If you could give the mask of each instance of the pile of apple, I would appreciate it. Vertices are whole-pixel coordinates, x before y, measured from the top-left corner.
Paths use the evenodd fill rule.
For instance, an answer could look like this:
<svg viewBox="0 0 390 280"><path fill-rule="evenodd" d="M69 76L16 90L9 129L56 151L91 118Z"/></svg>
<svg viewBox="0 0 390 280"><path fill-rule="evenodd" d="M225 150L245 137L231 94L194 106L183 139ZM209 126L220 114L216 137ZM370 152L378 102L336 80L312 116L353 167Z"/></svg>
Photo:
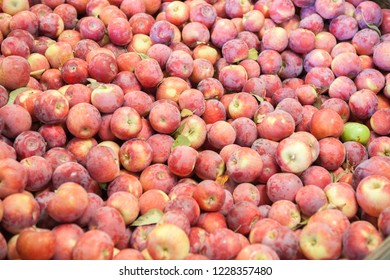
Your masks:
<svg viewBox="0 0 390 280"><path fill-rule="evenodd" d="M138 0L0 0L0 259L358 259L362 259L378 248L390 232L390 11L371 1L355 0L190 0L183 1Z"/></svg>

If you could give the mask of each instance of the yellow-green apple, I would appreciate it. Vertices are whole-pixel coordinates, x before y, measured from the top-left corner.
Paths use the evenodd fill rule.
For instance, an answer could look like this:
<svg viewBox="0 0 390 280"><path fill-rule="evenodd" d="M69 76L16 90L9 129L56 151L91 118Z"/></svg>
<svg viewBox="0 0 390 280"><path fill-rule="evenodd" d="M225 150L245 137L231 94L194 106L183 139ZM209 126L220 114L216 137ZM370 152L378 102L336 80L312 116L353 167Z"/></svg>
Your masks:
<svg viewBox="0 0 390 280"><path fill-rule="evenodd" d="M3 12L8 14L12 16L19 12L27 10L29 10L30 6L30 2L27 0L3 0L2 3L1 7Z"/></svg>

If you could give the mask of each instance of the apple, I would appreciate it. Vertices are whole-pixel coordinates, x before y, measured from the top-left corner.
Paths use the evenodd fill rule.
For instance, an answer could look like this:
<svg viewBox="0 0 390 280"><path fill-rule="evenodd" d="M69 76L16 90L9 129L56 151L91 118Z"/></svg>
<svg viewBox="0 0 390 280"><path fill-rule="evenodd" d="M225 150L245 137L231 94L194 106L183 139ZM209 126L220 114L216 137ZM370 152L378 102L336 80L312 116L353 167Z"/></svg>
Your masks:
<svg viewBox="0 0 390 280"><path fill-rule="evenodd" d="M287 200L294 201L297 193L303 186L301 179L294 173L285 172L283 173L277 173L271 176L266 183L266 192L269 199L273 202L283 199Z"/></svg>
<svg viewBox="0 0 390 280"><path fill-rule="evenodd" d="M254 203L255 205L259 205L260 201L260 194L261 196L259 189L254 185L250 183L242 183L237 185L234 189L232 193L234 203L237 203L241 201L248 201Z"/></svg>
<svg viewBox="0 0 390 280"><path fill-rule="evenodd" d="M151 164L152 160L153 152L151 147L146 140L136 139L132 139L123 143L120 148L119 153L119 160L122 166L127 170L131 172L139 172L143 170Z"/></svg>
<svg viewBox="0 0 390 280"><path fill-rule="evenodd" d="M125 225L129 225L130 224L137 218L140 211L139 202L138 203L138 198L132 194L128 192L123 191L119 191L114 193L106 200L106 205L114 208L118 210L122 216L124 221Z"/></svg>
<svg viewBox="0 0 390 280"><path fill-rule="evenodd" d="M278 200L272 204L270 209L269 210L268 214L268 218L278 221L281 225L286 226L291 229L294 229L301 221L301 217L300 210L296 204L288 200Z"/></svg>
<svg viewBox="0 0 390 280"><path fill-rule="evenodd" d="M164 209L164 212L171 211L177 211L181 212L185 214L189 220L191 225L195 225L199 217L200 213L200 207L195 199L191 196L183 194L171 199L172 200L168 201Z"/></svg>
<svg viewBox="0 0 390 280"><path fill-rule="evenodd" d="M19 193L23 191L27 185L28 179L28 173L24 166L19 162L15 159L10 158L0 159L0 179L1 177L0 184L0 198L3 199L10 195L15 193Z"/></svg>
<svg viewBox="0 0 390 280"><path fill-rule="evenodd" d="M72 253L72 259L77 260L107 260L112 259L114 248L114 244L110 236L105 232L101 230L96 229L94 230L90 230L86 232L79 238L74 247Z"/></svg>
<svg viewBox="0 0 390 280"><path fill-rule="evenodd" d="M369 175L360 181L356 189L356 196L357 202L362 209L368 214L377 218L383 210L389 206L389 197L388 199L389 191L389 182L390 182L388 178L380 175Z"/></svg>
<svg viewBox="0 0 390 280"><path fill-rule="evenodd" d="M325 209L318 211L309 218L308 224L315 223L322 223L326 224L339 234L341 238L347 228L350 224L350 222L348 218L339 210L334 208L328 208L330 209Z"/></svg>
<svg viewBox="0 0 390 280"><path fill-rule="evenodd" d="M25 189L29 191L40 191L44 189L48 185L52 178L53 170L50 162L41 156L30 156L32 157L27 157L19 162L24 166L27 173L27 178L28 176L27 183Z"/></svg>
<svg viewBox="0 0 390 280"><path fill-rule="evenodd" d="M110 147L99 145L94 146L88 151L86 159L86 168L90 174L91 178L99 182L105 183L110 182L116 178L119 174L120 169L120 165L117 153ZM102 172L103 169L106 172Z"/></svg>
<svg viewBox="0 0 390 280"><path fill-rule="evenodd" d="M190 247L190 243L188 237L184 231L176 225L170 224L162 224L155 227L149 234L147 238L147 242L146 247L148 252L152 258L156 260L183 259L188 255Z"/></svg>
<svg viewBox="0 0 390 280"><path fill-rule="evenodd" d="M262 244L252 244L243 248L237 255L235 259L238 260L278 260L280 259L277 253L270 247L266 245Z"/></svg>
<svg viewBox="0 0 390 280"><path fill-rule="evenodd" d="M72 223L70 224L66 224L58 225L52 229L51 233L52 232L55 238L55 247L54 252L53 259L58 260L72 260L72 252L75 245L84 232L82 228L76 224Z"/></svg>
<svg viewBox="0 0 390 280"><path fill-rule="evenodd" d="M115 245L120 241L121 237L125 234L126 226L125 221L122 215L126 213L119 211L127 211L124 209L117 210L120 206L116 205L117 208L108 205L104 205L96 209L95 213L91 217L88 223L88 230L100 230L106 232L110 237L112 241ZM121 197L122 193L118 194L120 195L116 195L116 198ZM110 203L114 201L113 198Z"/></svg>
<svg viewBox="0 0 390 280"><path fill-rule="evenodd" d="M144 214L151 209L155 208L160 210L163 211L166 205L169 200L169 196L161 190L151 189L141 194L138 201L139 211L142 214Z"/></svg>
<svg viewBox="0 0 390 280"><path fill-rule="evenodd" d="M195 167L196 159L197 161L198 152L193 148L189 146L175 146L172 150L167 160L167 164L171 172L176 175L180 177L186 177L191 175Z"/></svg>
<svg viewBox="0 0 390 280"><path fill-rule="evenodd" d="M379 247L383 240L382 236L380 234L376 228L370 223L366 221L356 221L351 223L349 227L346 230L343 236L343 250L346 255L347 259L362 259Z"/></svg>
<svg viewBox="0 0 390 280"><path fill-rule="evenodd" d="M317 222L315 223L311 223L305 226L302 230L299 241L299 245L301 249L303 254L307 259L318 260L327 260L338 259L342 252L342 243L340 234L334 230L328 225L324 223Z"/></svg>
<svg viewBox="0 0 390 280"><path fill-rule="evenodd" d="M308 217L312 216L314 214L327 206L328 202L327 197L325 192L322 188L315 185L305 185L303 188L299 189L296 195L295 199L298 206L302 214Z"/></svg>
<svg viewBox="0 0 390 280"><path fill-rule="evenodd" d="M80 185L76 183L71 182L67 182L59 186L52 199L48 202L47 209L49 215L55 220L61 223L69 222L73 222L77 220L83 213L86 209L88 205L88 198L87 191ZM77 204L74 202L77 201Z"/></svg>
<svg viewBox="0 0 390 280"><path fill-rule="evenodd" d="M358 204L355 197L355 192L353 188L349 184L342 182L337 182L335 183L331 183L327 185L324 189L324 191L328 199L329 206L333 207L333 206L340 210L340 211L350 219L354 217L357 213L358 209Z"/></svg>
<svg viewBox="0 0 390 280"><path fill-rule="evenodd" d="M201 210L206 211L219 211L224 203L225 197L225 193L221 185L213 181L209 180L204 180L198 184L193 194L194 199L196 200Z"/></svg>
<svg viewBox="0 0 390 280"><path fill-rule="evenodd" d="M255 180L259 176L261 171L263 167L263 163L261 158L259 154L254 150L248 147L241 147L231 153L226 163L226 169L227 173L231 179L238 183L247 182L251 182ZM245 172L242 171L245 170Z"/></svg>
<svg viewBox="0 0 390 280"><path fill-rule="evenodd" d="M226 260L233 259L238 253L241 249L239 242L239 238L237 234L233 231L229 229L225 228L221 228L206 236L205 240L200 249L201 253L210 259L219 260Z"/></svg>
<svg viewBox="0 0 390 280"><path fill-rule="evenodd" d="M389 221L389 216L390 208L388 207L381 212L381 213L378 218L377 225L378 225L378 229L383 236L384 238L388 236L389 236L390 232Z"/></svg>
<svg viewBox="0 0 390 280"><path fill-rule="evenodd" d="M313 161L312 156L312 150L309 145L302 141L292 138L288 137L280 141L277 147L275 157L276 161L284 172L299 173L304 171L311 165Z"/></svg>
<svg viewBox="0 0 390 280"><path fill-rule="evenodd" d="M50 230L41 228L26 228L19 233L19 236L16 242L16 249L21 259L28 260L48 260L52 259L55 253L55 237L54 233Z"/></svg>
<svg viewBox="0 0 390 280"><path fill-rule="evenodd" d="M37 224L39 217L40 211L40 207L38 203L34 198L29 192L17 192L9 195L3 199L3 217L1 221L1 226L8 232L14 234L20 233L23 229L34 226Z"/></svg>

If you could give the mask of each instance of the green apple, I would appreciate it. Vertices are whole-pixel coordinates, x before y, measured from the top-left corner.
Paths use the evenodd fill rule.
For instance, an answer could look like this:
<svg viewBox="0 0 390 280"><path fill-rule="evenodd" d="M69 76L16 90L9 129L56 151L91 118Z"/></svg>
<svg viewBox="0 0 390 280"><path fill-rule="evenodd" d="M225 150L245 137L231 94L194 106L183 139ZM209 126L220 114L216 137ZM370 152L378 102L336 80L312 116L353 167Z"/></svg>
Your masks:
<svg viewBox="0 0 390 280"><path fill-rule="evenodd" d="M360 143L364 145L366 144L370 136L370 132L369 128L365 125L357 122L347 122L344 126L343 132L342 133L341 138L343 142L350 141L355 141Z"/></svg>

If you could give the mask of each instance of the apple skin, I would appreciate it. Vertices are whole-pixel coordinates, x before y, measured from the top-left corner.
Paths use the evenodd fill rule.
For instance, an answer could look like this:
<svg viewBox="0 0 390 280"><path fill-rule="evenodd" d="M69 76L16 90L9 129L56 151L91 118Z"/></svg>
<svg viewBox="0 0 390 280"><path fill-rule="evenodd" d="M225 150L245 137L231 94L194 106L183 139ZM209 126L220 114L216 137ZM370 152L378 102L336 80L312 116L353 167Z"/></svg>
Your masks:
<svg viewBox="0 0 390 280"><path fill-rule="evenodd" d="M267 195L272 202L279 201L277 200L284 199L294 201L297 193L303 186L303 184L301 180L296 174L292 173L284 172L286 173L277 173L271 176L268 180L266 184L266 189Z"/></svg>
<svg viewBox="0 0 390 280"><path fill-rule="evenodd" d="M139 172L143 170L151 164L153 155L152 147L148 143L147 141L140 139L131 139L124 142L121 146L119 152L119 159L122 166L127 170L131 172Z"/></svg>
<svg viewBox="0 0 390 280"><path fill-rule="evenodd" d="M355 260L362 259L375 250L379 247L383 240L382 236L380 234L376 228L370 223L366 221L355 221L347 228L343 236L343 249L345 254L348 259Z"/></svg>
<svg viewBox="0 0 390 280"><path fill-rule="evenodd" d="M390 206L390 180L384 176L378 175L370 175L361 180L356 189L356 196L357 202L362 209L369 215L374 217L378 217L383 210Z"/></svg>
<svg viewBox="0 0 390 280"><path fill-rule="evenodd" d="M113 198L109 203L111 205L105 205L101 207L96 209L94 215L92 215L90 220L88 224L88 230L93 230L97 229L106 232L110 237L116 246L121 238L125 233L126 229L125 221L122 215L123 211L122 213L118 206L118 208L114 208Z"/></svg>
<svg viewBox="0 0 390 280"><path fill-rule="evenodd" d="M178 260L183 259L188 255L190 248L190 242L188 237L184 231L176 225L170 224L162 224L156 226L149 234L147 238L147 242L146 246L147 250L151 257L155 260L170 260L174 259Z"/></svg>

